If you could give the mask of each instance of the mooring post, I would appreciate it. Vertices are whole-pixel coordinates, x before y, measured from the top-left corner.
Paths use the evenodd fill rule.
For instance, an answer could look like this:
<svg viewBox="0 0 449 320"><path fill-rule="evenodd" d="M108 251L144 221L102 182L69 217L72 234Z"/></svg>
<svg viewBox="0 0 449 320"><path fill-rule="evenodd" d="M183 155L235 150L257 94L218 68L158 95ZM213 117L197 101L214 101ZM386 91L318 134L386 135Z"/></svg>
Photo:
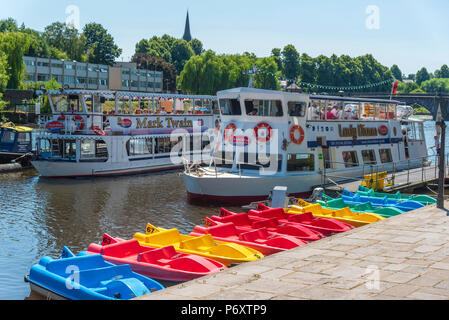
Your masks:
<svg viewBox="0 0 449 320"><path fill-rule="evenodd" d="M445 194L444 190L445 178L445 154L446 126L441 110L441 103L440 101L438 108L437 118L436 118L440 133L441 141L439 153L439 178L438 189L437 208L441 209L445 209L444 204L444 198ZM440 99L441 102L441 96Z"/></svg>

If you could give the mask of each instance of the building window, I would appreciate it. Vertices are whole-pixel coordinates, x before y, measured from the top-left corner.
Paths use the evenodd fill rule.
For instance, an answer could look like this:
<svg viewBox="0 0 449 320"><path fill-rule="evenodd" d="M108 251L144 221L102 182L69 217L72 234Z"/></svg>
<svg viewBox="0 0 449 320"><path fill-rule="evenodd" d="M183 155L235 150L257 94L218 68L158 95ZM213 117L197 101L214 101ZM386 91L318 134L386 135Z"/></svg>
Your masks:
<svg viewBox="0 0 449 320"><path fill-rule="evenodd" d="M82 85L86 84L86 81L87 79L83 77L77 77L77 84L82 84Z"/></svg>
<svg viewBox="0 0 449 320"><path fill-rule="evenodd" d="M33 60L25 60L25 65L28 66L35 66L35 61Z"/></svg>
<svg viewBox="0 0 449 320"><path fill-rule="evenodd" d="M288 154L287 165L287 171L291 172L300 171L315 171L315 158L313 154Z"/></svg>
<svg viewBox="0 0 449 320"><path fill-rule="evenodd" d="M49 63L48 62L44 62L40 61L36 64L40 67L49 67Z"/></svg>
<svg viewBox="0 0 449 320"><path fill-rule="evenodd" d="M76 69L79 71L87 71L87 67L84 65L77 65Z"/></svg>
<svg viewBox="0 0 449 320"><path fill-rule="evenodd" d="M129 81L127 80L122 80L122 86L125 87L129 87Z"/></svg>
<svg viewBox="0 0 449 320"><path fill-rule="evenodd" d="M74 69L74 65L70 64L66 64L64 65L65 69L69 70L73 70Z"/></svg>
<svg viewBox="0 0 449 320"><path fill-rule="evenodd" d="M95 78L89 78L88 82L89 80L89 85L96 85L98 84L98 80Z"/></svg>
<svg viewBox="0 0 449 320"><path fill-rule="evenodd" d="M362 152L362 156L364 164L370 165L374 165L378 163L377 162L375 152L374 150L363 150Z"/></svg>
<svg viewBox="0 0 449 320"><path fill-rule="evenodd" d="M49 79L49 75L45 74L38 74L37 81L40 81L45 82L49 80L48 77Z"/></svg>
<svg viewBox="0 0 449 320"><path fill-rule="evenodd" d="M344 163L346 168L356 167L359 165L357 153L356 151L349 151L347 152L343 152L342 154Z"/></svg>
<svg viewBox="0 0 449 320"><path fill-rule="evenodd" d="M52 63L51 66L53 68L57 68L62 69L62 64L60 63Z"/></svg>
<svg viewBox="0 0 449 320"><path fill-rule="evenodd" d="M136 80L132 80L131 83L131 87L138 87L138 82Z"/></svg>
<svg viewBox="0 0 449 320"><path fill-rule="evenodd" d="M108 80L106 79L99 79L99 84L102 86L107 86L108 84Z"/></svg>
<svg viewBox="0 0 449 320"><path fill-rule="evenodd" d="M381 160L381 161L383 164L387 163L391 163L393 162L392 157L391 150L389 149L380 149L379 152Z"/></svg>
<svg viewBox="0 0 449 320"><path fill-rule="evenodd" d="M100 68L100 72L103 73L108 73L108 69L104 68Z"/></svg>
<svg viewBox="0 0 449 320"><path fill-rule="evenodd" d="M73 76L64 76L64 83L69 84L74 84L75 82L75 77Z"/></svg>

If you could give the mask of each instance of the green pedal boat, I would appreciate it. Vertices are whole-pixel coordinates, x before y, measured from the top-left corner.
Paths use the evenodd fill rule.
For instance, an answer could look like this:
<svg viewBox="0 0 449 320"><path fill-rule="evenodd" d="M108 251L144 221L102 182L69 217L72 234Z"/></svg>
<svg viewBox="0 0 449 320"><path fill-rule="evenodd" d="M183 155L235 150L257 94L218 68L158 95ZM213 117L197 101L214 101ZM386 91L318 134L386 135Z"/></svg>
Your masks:
<svg viewBox="0 0 449 320"><path fill-rule="evenodd" d="M323 208L328 208L336 210L346 208L350 208L352 212L361 213L373 213L385 218L393 217L404 213L405 212L396 208L388 207L377 208L368 202L361 204L352 204L345 202L342 198L336 199L332 198L324 194L323 196L324 201L317 201L317 203L321 204Z"/></svg>
<svg viewBox="0 0 449 320"><path fill-rule="evenodd" d="M362 196L377 198L383 198L387 197L388 199L399 200L410 201L408 200L415 201L421 203L426 206L431 205L438 203L436 199L430 196L426 195L404 195L399 192L392 194L376 192L372 189L367 188L360 185L357 194L360 194Z"/></svg>

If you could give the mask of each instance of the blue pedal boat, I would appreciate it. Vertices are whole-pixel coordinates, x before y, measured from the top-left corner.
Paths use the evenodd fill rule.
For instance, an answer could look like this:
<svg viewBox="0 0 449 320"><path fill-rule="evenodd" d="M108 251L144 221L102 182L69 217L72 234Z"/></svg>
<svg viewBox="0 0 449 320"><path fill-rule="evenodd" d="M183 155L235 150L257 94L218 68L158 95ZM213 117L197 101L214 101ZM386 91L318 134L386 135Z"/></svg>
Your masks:
<svg viewBox="0 0 449 320"><path fill-rule="evenodd" d="M353 194L345 190L341 198L346 202L358 204L370 202L374 207L389 207L396 208L405 212L415 210L426 206L421 203L416 201L408 200L407 201L394 199L390 199L386 197L382 198L378 198L363 196L359 194Z"/></svg>
<svg viewBox="0 0 449 320"><path fill-rule="evenodd" d="M25 281L30 283L30 289L50 299L61 300L127 300L151 293L155 291L165 289L161 284L151 279L133 272L129 265L125 265L117 266L105 261L101 255L91 255L82 251L77 257L65 246L61 258L56 260L49 257L43 257L38 264L32 266L29 275L25 277Z"/></svg>

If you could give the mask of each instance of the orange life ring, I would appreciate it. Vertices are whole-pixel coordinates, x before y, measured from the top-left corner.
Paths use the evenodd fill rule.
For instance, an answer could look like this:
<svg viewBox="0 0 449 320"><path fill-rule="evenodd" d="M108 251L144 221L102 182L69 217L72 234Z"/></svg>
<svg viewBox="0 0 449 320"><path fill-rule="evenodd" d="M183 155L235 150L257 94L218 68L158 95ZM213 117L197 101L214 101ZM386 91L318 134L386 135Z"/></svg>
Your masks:
<svg viewBox="0 0 449 320"><path fill-rule="evenodd" d="M78 128L77 126L77 131L80 131L84 129L85 125L84 118L79 115L77 115L73 117L72 120L73 121L76 123L76 121L79 121L80 122Z"/></svg>
<svg viewBox="0 0 449 320"><path fill-rule="evenodd" d="M263 123L259 123L254 129L254 134L258 141L261 142L267 142L271 139L272 133L272 128L268 123L262 122ZM266 137L259 137L259 130L261 129L265 129L267 130L267 134Z"/></svg>
<svg viewBox="0 0 449 320"><path fill-rule="evenodd" d="M290 138L292 142L299 145L303 142L305 138L305 134L304 129L300 126L296 125L292 127L290 131ZM299 140L295 135L296 131L298 131L300 135Z"/></svg>
<svg viewBox="0 0 449 320"><path fill-rule="evenodd" d="M102 136L106 136L106 134L103 130L96 126L94 127L92 127L92 129L94 132L95 133L98 135Z"/></svg>
<svg viewBox="0 0 449 320"><path fill-rule="evenodd" d="M236 129L237 129L235 124L232 123L228 125L224 131L224 140L225 140L229 142L233 142L233 138L235 135ZM228 132L233 131L230 133Z"/></svg>

